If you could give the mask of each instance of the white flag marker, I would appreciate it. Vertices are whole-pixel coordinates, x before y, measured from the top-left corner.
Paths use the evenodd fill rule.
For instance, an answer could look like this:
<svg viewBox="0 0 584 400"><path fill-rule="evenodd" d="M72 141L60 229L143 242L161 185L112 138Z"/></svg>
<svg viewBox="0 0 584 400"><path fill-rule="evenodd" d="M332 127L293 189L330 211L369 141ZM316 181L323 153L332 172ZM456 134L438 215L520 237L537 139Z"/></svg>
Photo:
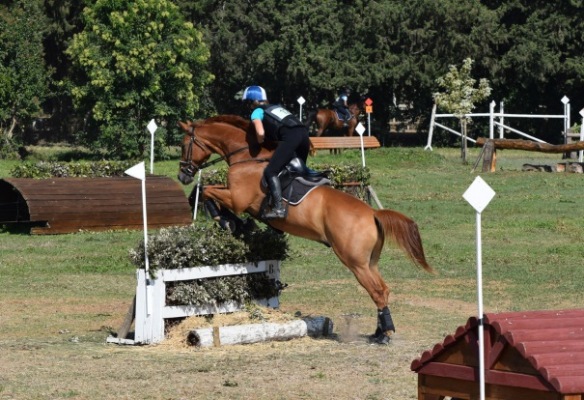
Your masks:
<svg viewBox="0 0 584 400"><path fill-rule="evenodd" d="M365 166L365 156L364 149L363 134L365 131L366 130L364 126L359 122L356 128L355 129L359 135L360 136L360 140L362 157L362 164L364 168Z"/></svg>
<svg viewBox="0 0 584 400"><path fill-rule="evenodd" d="M476 217L477 265L477 287L478 309L479 359L479 374L480 400L485 400L485 376L484 341L483 301L482 284L482 254L481 231L481 213L490 202L495 195L494 190L478 175L474 181L464 194L463 197L476 211Z"/></svg>
<svg viewBox="0 0 584 400"><path fill-rule="evenodd" d="M154 134L158 127L154 119L152 119L147 126L147 128L149 131L151 135L151 139L150 160L150 173L153 174L154 154L154 145L155 141L154 139L155 135Z"/></svg>
<svg viewBox="0 0 584 400"><path fill-rule="evenodd" d="M125 175L126 174L132 177L140 180L143 181L145 180L145 167L144 162L140 162L142 163L137 164L130 168L125 171Z"/></svg>
<svg viewBox="0 0 584 400"><path fill-rule="evenodd" d="M149 289L150 284L149 273L148 243L147 226L147 210L146 206L145 167L144 161L126 170L125 173L133 178L141 180L142 196L143 221L144 241L145 265L146 287L146 309L147 315L151 315L151 306L150 308L151 300L151 293Z"/></svg>

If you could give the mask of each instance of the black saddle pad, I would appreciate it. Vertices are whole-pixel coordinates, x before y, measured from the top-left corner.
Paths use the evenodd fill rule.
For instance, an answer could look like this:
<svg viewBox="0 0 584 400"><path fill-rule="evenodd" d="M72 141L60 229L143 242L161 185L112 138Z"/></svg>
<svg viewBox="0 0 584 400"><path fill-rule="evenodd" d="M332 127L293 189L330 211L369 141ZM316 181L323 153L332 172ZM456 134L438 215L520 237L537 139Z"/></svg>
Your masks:
<svg viewBox="0 0 584 400"><path fill-rule="evenodd" d="M298 177L293 180L291 184L286 187L283 191L283 196L286 201L291 205L297 205L303 201L310 192L320 186L326 185L330 185L330 180L326 178L321 178L318 182L308 181L302 177Z"/></svg>

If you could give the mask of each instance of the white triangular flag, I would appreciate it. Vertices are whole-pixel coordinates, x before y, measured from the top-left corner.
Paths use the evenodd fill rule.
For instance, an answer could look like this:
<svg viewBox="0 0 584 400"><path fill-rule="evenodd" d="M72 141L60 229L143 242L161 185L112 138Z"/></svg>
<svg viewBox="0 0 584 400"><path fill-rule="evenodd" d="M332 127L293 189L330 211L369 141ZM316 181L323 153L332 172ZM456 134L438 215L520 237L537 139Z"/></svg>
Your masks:
<svg viewBox="0 0 584 400"><path fill-rule="evenodd" d="M144 162L140 162L142 163L137 164L130 168L125 171L125 175L126 174L134 178L139 179L142 181L146 180L145 179L145 167Z"/></svg>

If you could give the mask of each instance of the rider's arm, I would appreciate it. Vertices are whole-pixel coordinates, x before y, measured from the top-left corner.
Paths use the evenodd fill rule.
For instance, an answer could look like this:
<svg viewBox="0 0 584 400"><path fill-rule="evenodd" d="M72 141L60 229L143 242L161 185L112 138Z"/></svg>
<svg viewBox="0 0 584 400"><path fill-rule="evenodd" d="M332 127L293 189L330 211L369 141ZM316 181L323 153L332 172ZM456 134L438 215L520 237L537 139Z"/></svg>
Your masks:
<svg viewBox="0 0 584 400"><path fill-rule="evenodd" d="M264 140L265 136L265 133L262 121L259 119L255 119L251 122L253 122L256 132L256 136L259 143L262 144Z"/></svg>
<svg viewBox="0 0 584 400"><path fill-rule="evenodd" d="M257 139L260 144L264 142L265 136L265 132L264 127L262 122L263 116L263 109L259 108L252 112L251 117L252 122L254 125L256 131L256 135Z"/></svg>

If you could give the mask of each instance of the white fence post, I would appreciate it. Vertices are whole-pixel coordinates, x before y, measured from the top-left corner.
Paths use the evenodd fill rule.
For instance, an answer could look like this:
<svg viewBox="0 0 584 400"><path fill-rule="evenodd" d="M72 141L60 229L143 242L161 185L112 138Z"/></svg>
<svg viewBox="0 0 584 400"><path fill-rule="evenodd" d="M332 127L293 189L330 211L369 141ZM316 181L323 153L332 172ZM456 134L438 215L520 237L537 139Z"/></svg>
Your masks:
<svg viewBox="0 0 584 400"><path fill-rule="evenodd" d="M496 104L494 100L489 104L489 137L490 139L494 139L494 114L495 106Z"/></svg>
<svg viewBox="0 0 584 400"><path fill-rule="evenodd" d="M548 119L555 118L564 120L564 130L566 136L570 123L570 106L568 98L565 96L561 99L564 104L564 113L560 115L523 114L504 114L504 103L500 102L500 112L495 112L495 102L490 102L489 113L476 113L466 114L465 117L489 117L489 138L493 139L495 134L494 130L497 125L499 129L499 137L503 140L505 129L509 132L515 133L528 139L541 143L546 143L546 142L505 124L505 117L512 118L543 118ZM442 124L436 121L440 118L456 117L452 114L438 114L436 108L435 104L432 109L431 121L428 138L428 142L425 149L431 149L432 138L435 127L441 128L451 133L462 137L461 133ZM477 143L476 141L467 137L466 140Z"/></svg>
<svg viewBox="0 0 584 400"><path fill-rule="evenodd" d="M504 138L504 103L502 100L500 103L500 112L501 116L499 118L500 125L499 128L499 138L502 139Z"/></svg>
<svg viewBox="0 0 584 400"><path fill-rule="evenodd" d="M580 114L582 118L580 130L580 135L579 139L580 141L584 141L584 109L583 109L578 113ZM579 161L580 163L584 162L584 151L580 149L579 154Z"/></svg>
<svg viewBox="0 0 584 400"><path fill-rule="evenodd" d="M569 103L569 98L565 95L561 100L561 101L564 105L564 139L565 137L564 143L568 143L568 136L570 124L569 113L570 108Z"/></svg>
<svg viewBox="0 0 584 400"><path fill-rule="evenodd" d="M426 147L423 149L428 150L432 150L432 145L431 147L432 142L434 126L435 122L436 108L437 108L436 104L434 104L432 109L431 118L427 143Z"/></svg>
<svg viewBox="0 0 584 400"><path fill-rule="evenodd" d="M211 303L201 306L188 305L166 306L166 282L183 281L258 273L266 273L269 278L279 282L280 272L280 260L267 260L254 263L217 265L180 269L169 269L157 271L156 279L150 279L152 300L149 305L151 309L148 315L146 307L146 273L144 269L138 269L137 274L136 299L134 324L135 328L133 340L110 337L106 340L111 343L126 344L149 344L164 341L164 318L177 318L198 315L203 315L238 311L244 308L244 304L236 302L229 302L222 304ZM253 299L258 304L274 308L279 307L279 296L261 299Z"/></svg>

